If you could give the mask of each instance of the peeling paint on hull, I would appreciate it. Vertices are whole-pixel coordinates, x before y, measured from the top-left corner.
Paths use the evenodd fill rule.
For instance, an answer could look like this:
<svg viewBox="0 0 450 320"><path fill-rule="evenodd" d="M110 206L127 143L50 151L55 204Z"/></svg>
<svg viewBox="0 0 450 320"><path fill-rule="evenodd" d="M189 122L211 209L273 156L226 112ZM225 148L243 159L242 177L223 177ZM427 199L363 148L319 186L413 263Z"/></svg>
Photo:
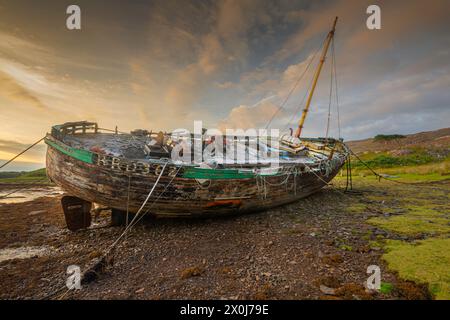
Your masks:
<svg viewBox="0 0 450 320"><path fill-rule="evenodd" d="M241 179L212 179L206 188L200 185L195 178L173 177L163 175L145 209L149 209L150 214L161 217L226 215L240 213L264 210L296 201L318 191L337 174L343 164L342 160L332 168L330 173L326 176L319 172L312 173L304 170L301 174L294 174L262 177L258 176ZM47 153L47 173L52 180L70 195L113 208L121 210L127 210L127 199L129 199L128 208L130 212L136 212L142 204L156 180L158 176L113 171L103 167L81 161L59 151L49 145ZM239 205L223 205L236 203L230 200L239 200ZM164 191L165 187L172 180L170 186ZM210 205L216 203L221 205Z"/></svg>

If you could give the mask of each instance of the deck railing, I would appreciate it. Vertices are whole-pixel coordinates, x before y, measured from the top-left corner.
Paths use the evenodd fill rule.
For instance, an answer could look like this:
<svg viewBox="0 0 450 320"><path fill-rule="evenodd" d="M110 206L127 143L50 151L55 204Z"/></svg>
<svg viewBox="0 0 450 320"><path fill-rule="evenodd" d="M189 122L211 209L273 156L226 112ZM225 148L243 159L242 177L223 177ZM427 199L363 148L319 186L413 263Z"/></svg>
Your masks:
<svg viewBox="0 0 450 320"><path fill-rule="evenodd" d="M51 135L56 138L60 139L66 135L69 134L73 135L77 134L94 133L98 133L98 127L97 123L93 122L82 121L80 122L68 122L61 125L57 125L52 127Z"/></svg>

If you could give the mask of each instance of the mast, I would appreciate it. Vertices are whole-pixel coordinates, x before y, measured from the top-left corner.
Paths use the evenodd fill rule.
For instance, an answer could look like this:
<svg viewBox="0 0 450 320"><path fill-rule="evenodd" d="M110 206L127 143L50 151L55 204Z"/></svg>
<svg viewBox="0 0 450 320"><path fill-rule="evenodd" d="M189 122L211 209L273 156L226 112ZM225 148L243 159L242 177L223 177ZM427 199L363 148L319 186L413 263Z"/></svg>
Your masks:
<svg viewBox="0 0 450 320"><path fill-rule="evenodd" d="M327 34L326 42L322 52L321 58L314 76L311 90L309 93L307 101L304 109L297 129L295 133L295 137L300 137L301 133L310 105L320 73L326 58L326 55L331 41L334 36L336 24L339 17L336 17L331 31Z"/></svg>

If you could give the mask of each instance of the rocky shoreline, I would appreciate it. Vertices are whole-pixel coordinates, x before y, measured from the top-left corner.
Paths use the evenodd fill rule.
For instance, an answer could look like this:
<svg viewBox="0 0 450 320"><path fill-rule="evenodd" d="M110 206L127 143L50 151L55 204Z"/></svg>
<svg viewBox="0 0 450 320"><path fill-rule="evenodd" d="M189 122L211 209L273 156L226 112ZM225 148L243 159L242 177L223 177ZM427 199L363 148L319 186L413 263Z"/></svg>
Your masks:
<svg viewBox="0 0 450 320"><path fill-rule="evenodd" d="M134 228L117 250L113 267L100 274L96 280L75 291L64 290L67 266L75 264L83 270L100 256L122 231L122 227L109 227L109 213L104 211L90 229L73 233L67 230L59 202L61 195L55 192L51 195L19 203L0 204L0 251L27 247L47 249L43 252L23 258L7 259L0 262L0 299L41 299L45 298L82 299L386 299L431 298L425 286L403 281L387 269L381 257L383 250L369 244L387 232L366 223L367 218L379 215L376 205L364 196L383 191L382 185L379 190L365 187L360 189L363 194L344 194L340 188L327 187L319 193L290 205L264 212L218 219L190 219L184 220L146 219ZM397 289L389 292L370 291L364 288L368 265L380 265L383 282L394 283ZM368 207L363 214L354 214L355 204ZM1 193L9 187L1 186Z"/></svg>

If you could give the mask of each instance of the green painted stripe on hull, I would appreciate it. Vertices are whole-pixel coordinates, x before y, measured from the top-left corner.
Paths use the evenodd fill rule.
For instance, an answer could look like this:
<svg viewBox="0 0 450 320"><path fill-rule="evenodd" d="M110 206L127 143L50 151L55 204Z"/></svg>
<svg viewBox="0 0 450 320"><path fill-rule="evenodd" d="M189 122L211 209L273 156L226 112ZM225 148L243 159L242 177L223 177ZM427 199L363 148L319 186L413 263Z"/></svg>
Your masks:
<svg viewBox="0 0 450 320"><path fill-rule="evenodd" d="M47 139L44 139L46 144L54 148L62 153L72 157L78 160L82 161L86 163L93 164L93 153L92 153L88 151L74 148L67 146L62 146L51 141Z"/></svg>
<svg viewBox="0 0 450 320"><path fill-rule="evenodd" d="M246 179L253 178L256 176L252 173L248 172L242 172L238 170L232 169L213 169L193 168L189 168L184 171L183 178L207 179Z"/></svg>

